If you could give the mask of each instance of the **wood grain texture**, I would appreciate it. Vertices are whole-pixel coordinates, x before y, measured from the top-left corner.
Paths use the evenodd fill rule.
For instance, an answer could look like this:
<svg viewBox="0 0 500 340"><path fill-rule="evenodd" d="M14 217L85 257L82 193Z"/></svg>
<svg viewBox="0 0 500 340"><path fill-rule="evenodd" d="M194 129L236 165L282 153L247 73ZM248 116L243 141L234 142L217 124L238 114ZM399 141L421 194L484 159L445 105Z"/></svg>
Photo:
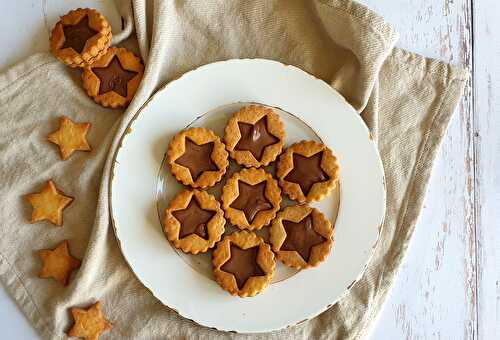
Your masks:
<svg viewBox="0 0 500 340"><path fill-rule="evenodd" d="M401 271L372 335L372 339L474 339L477 335L477 312L475 202L475 169L474 165L472 84L469 80L463 99L451 122L439 153L423 211ZM451 63L470 66L472 62L472 9L468 0L397 0L391 1L363 0L362 2L382 15L402 34L398 46L427 56L435 57Z"/></svg>
<svg viewBox="0 0 500 340"><path fill-rule="evenodd" d="M478 261L478 339L500 339L500 334L500 35L500 22L499 18L500 10L500 2L496 0L474 1L474 123L476 131L475 136L475 175Z"/></svg>

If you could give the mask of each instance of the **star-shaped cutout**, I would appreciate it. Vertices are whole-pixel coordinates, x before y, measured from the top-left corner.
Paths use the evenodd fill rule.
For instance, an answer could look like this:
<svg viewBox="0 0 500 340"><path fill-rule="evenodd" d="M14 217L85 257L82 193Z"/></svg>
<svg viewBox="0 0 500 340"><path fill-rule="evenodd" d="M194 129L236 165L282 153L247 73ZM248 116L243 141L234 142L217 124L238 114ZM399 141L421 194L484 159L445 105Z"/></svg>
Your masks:
<svg viewBox="0 0 500 340"><path fill-rule="evenodd" d="M192 196L191 200L189 204L185 209L173 211L172 214L181 224L179 234L179 240L191 234L195 234L206 240L210 239L209 238L207 227L208 223L216 213L215 211L209 211L201 208L195 196Z"/></svg>
<svg viewBox="0 0 500 340"><path fill-rule="evenodd" d="M205 144L199 145L194 142L189 138L185 138L185 151L183 155L175 160L175 164L176 163L189 169L193 181L196 181L201 174L205 171L218 171L219 169L216 164L212 161L211 157L214 146L214 142L210 142Z"/></svg>
<svg viewBox="0 0 500 340"><path fill-rule="evenodd" d="M27 201L32 205L33 209L30 223L34 223L43 220L47 220L58 226L61 226L63 222L63 215L62 215L64 208L72 202L73 198L66 196L62 192L58 191L52 180L49 180L41 192L29 194L26 197Z"/></svg>
<svg viewBox="0 0 500 340"><path fill-rule="evenodd" d="M67 334L71 337L80 337L89 340L97 340L104 331L112 329L112 324L104 318L101 308L101 304L99 301L86 310L74 307L70 309L75 322L73 326Z"/></svg>
<svg viewBox="0 0 500 340"><path fill-rule="evenodd" d="M254 124L251 124L239 122L238 124L241 135L241 137L235 147L236 150L245 150L250 151L255 158L259 161L262 157L264 150L267 146L275 144L279 142L279 139L273 135L269 133L267 126L267 116L263 116L259 121Z"/></svg>
<svg viewBox="0 0 500 340"><path fill-rule="evenodd" d="M113 91L121 96L126 98L128 94L127 90L127 86L128 82L138 74L138 72L130 71L123 68L119 58L115 55L109 64L105 67L93 67L92 72L100 79L99 96L110 91Z"/></svg>
<svg viewBox="0 0 500 340"><path fill-rule="evenodd" d="M54 250L40 250L38 253L43 263L43 266L39 274L39 278L53 278L58 281L63 285L67 285L72 271L80 267L81 261L72 256L69 251L68 241L66 240L58 245Z"/></svg>
<svg viewBox="0 0 500 340"><path fill-rule="evenodd" d="M283 178L287 181L297 183L300 187L304 195L307 196L310 190L315 183L326 181L330 178L323 170L321 166L321 163L323 152L319 152L309 157L294 153L293 156L293 169Z"/></svg>
<svg viewBox="0 0 500 340"><path fill-rule="evenodd" d="M63 160L67 160L72 155L74 151L90 151L91 149L86 138L87 133L91 126L91 123L75 123L67 117L65 116L60 118L60 125L58 130L48 135L48 140L53 143L59 146L61 156Z"/></svg>
<svg viewBox="0 0 500 340"><path fill-rule="evenodd" d="M238 181L238 188L239 194L237 198L231 203L230 207L236 209L243 211L247 220L249 224L252 223L255 217L260 211L272 209L272 204L267 198L265 194L267 183L268 182L264 181L255 185L251 185L241 181Z"/></svg>
<svg viewBox="0 0 500 340"><path fill-rule="evenodd" d="M252 247L247 249L242 249L239 247L232 244L230 246L230 257L221 268L221 270L231 274L235 277L237 283L238 289L242 289L249 278L255 276L265 276L266 274L257 262L257 257L259 249L259 246Z"/></svg>
<svg viewBox="0 0 500 340"><path fill-rule="evenodd" d="M286 234L286 238L281 247L281 250L295 251L298 252L305 262L309 261L311 250L313 247L326 241L326 238L316 232L313 227L313 222L312 215L310 214L297 223L283 219L283 224Z"/></svg>
<svg viewBox="0 0 500 340"><path fill-rule="evenodd" d="M74 49L77 53L81 53L83 50L87 41L92 37L98 33L98 32L93 29L89 26L89 19L87 15L83 16L78 23L73 25L64 25L63 28L65 39L62 49L66 48L70 48Z"/></svg>

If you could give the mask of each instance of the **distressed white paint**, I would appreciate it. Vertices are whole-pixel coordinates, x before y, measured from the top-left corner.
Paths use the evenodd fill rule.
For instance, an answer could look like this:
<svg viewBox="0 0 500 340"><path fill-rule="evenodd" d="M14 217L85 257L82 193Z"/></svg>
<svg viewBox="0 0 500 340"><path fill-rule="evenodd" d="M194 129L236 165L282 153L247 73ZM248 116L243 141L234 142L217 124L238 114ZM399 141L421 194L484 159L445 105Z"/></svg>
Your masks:
<svg viewBox="0 0 500 340"><path fill-rule="evenodd" d="M476 336L476 294L474 204L472 125L472 100L470 86L452 120L437 160L424 208L402 269L373 334L372 339L470 339ZM391 1L363 0L365 4L379 12L390 22L394 24L401 35L399 46L421 54L457 64L468 64L471 59L471 11L467 0L448 1L444 0L395 0Z"/></svg>
<svg viewBox="0 0 500 340"><path fill-rule="evenodd" d="M500 339L500 37L499 0L474 0L474 116L471 109L472 93L469 87L460 107L452 121L438 158L425 205L405 262L372 336L373 339ZM471 0L359 0L383 15L401 34L399 46L426 55L457 63L471 62ZM11 13L0 24L0 41L3 46L19 46L0 51L0 70L30 54L47 48L45 37L36 37L47 33L41 15L43 1L49 8L56 0L23 0L22 2L2 1L0 7L3 13ZM11 338L32 339L34 334L20 312L16 312L11 301L0 291L0 328L11 331ZM87 0L85 6L101 6L112 1ZM23 30L12 31L8 18L12 18ZM85 0L66 1L66 6L75 7ZM476 283L476 257L478 266Z"/></svg>
<svg viewBox="0 0 500 340"><path fill-rule="evenodd" d="M474 123L476 131L475 139L476 145L475 151L476 161L476 199L478 266L478 333L480 339L500 339L500 333L500 34L500 2L496 0L474 1L474 32L475 36L474 45Z"/></svg>

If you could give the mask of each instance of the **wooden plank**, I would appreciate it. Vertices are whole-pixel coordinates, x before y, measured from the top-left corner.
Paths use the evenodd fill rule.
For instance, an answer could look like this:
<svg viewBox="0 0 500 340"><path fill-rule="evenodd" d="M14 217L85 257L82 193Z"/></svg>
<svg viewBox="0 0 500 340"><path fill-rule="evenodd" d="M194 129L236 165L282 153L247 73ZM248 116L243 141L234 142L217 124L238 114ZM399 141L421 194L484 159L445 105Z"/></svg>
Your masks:
<svg viewBox="0 0 500 340"><path fill-rule="evenodd" d="M48 50L49 46L48 39L48 33L43 24L41 17L43 3L39 0L27 0L21 5L15 1L6 1L1 3L0 8L3 13L7 13L5 20L0 21L0 40L4 49L0 54L0 72L4 71L9 67L26 58L35 52L40 52ZM24 27L21 29L14 29L12 26L14 21L18 22L19 27Z"/></svg>
<svg viewBox="0 0 500 340"><path fill-rule="evenodd" d="M475 139L476 177L475 175L477 230L478 264L478 339L500 339L500 132L500 35L500 22L498 16L500 12L500 3L496 0L474 1L474 119L476 130Z"/></svg>
<svg viewBox="0 0 500 340"><path fill-rule="evenodd" d="M372 339L474 339L477 333L476 300L476 259L474 193L472 94L470 82L464 97L451 123L439 154L422 215L418 224L405 262L373 333ZM364 0L365 4L382 14L388 21L394 24L401 35L399 46L421 54L457 64L470 65L472 56L471 23L471 7L468 0L422 0L418 1L404 0L390 1Z"/></svg>

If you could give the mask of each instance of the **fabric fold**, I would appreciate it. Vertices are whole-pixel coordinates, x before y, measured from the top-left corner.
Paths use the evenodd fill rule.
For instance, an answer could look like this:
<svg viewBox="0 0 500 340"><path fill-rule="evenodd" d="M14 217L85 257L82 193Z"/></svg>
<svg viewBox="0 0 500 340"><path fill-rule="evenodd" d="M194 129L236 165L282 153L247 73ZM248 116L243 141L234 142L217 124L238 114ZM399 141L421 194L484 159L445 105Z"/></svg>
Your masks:
<svg viewBox="0 0 500 340"><path fill-rule="evenodd" d="M394 46L399 36L391 25L382 18L364 6L344 1L336 1L323 0L315 2L317 13L323 24L324 29L330 37L333 45L337 46L335 57L342 60L334 62L339 65L330 84L336 89L360 112L365 108L382 65ZM353 41L352 36L359 36L357 40Z"/></svg>

